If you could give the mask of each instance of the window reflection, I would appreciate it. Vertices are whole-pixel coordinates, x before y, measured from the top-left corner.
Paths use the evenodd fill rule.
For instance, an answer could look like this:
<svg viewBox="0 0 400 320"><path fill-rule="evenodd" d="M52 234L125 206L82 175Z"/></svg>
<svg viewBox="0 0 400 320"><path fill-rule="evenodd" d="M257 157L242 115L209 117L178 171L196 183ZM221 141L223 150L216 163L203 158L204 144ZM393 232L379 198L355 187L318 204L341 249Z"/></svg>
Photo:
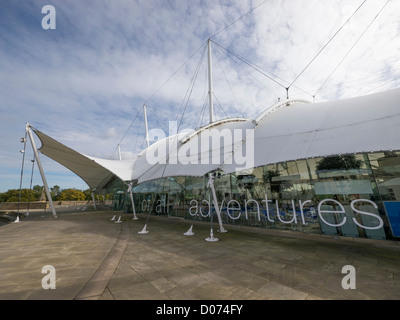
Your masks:
<svg viewBox="0 0 400 320"><path fill-rule="evenodd" d="M392 239L400 236L400 152L387 152L339 155L327 157L313 158L266 165L249 170L228 174L222 174L220 178L215 179L215 189L224 223L249 225L258 227L286 229L310 233L320 233L335 236L343 236L382 239ZM133 188L135 207L138 212L153 214L163 214L207 221L209 217L211 197L207 184L208 176L198 177L179 176L149 181L138 185ZM124 198L120 192L115 202L115 209L120 211L125 202L130 204L130 199Z"/></svg>

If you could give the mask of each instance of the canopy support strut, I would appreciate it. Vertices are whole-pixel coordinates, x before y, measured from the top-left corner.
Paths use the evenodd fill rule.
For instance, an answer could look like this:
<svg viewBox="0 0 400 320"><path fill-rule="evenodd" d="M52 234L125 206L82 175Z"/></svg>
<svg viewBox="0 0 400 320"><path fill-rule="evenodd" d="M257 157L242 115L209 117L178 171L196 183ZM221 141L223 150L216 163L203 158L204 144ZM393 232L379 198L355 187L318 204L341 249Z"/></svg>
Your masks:
<svg viewBox="0 0 400 320"><path fill-rule="evenodd" d="M93 204L94 209L97 210L96 204L94 191L91 192L91 193Z"/></svg>
<svg viewBox="0 0 400 320"><path fill-rule="evenodd" d="M218 231L218 232L223 233L229 232L225 229L224 228L222 222L220 210L218 203L216 194L214 186L214 177L213 173L209 173L209 178L208 185L210 188L212 193L213 203L215 210L217 214L219 224L220 228Z"/></svg>
<svg viewBox="0 0 400 320"><path fill-rule="evenodd" d="M52 212L54 218L57 218L57 216L52 199L49 188L47 182L39 156L35 141L34 140L31 129L31 126L28 122L26 125L26 131L28 134L36 160L41 176L44 186L47 198L49 202Z"/></svg>
<svg viewBox="0 0 400 320"><path fill-rule="evenodd" d="M133 183L129 183L128 187L128 191L130 194L130 198L131 200L133 213L134 217L133 216L132 220L137 220L139 219L136 215L135 205L134 202L132 189L133 187Z"/></svg>

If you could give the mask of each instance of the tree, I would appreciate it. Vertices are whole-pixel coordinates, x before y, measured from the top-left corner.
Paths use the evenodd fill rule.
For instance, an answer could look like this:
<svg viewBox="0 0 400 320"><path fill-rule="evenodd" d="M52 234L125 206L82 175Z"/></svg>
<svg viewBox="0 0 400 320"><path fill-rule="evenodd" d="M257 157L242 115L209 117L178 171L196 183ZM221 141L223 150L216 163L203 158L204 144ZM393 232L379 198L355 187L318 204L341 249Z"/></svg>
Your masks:
<svg viewBox="0 0 400 320"><path fill-rule="evenodd" d="M38 201L37 194L35 194L34 190L26 189L21 189L21 193L20 191L19 189L11 189L6 192L1 194L0 199L1 202L17 202L20 200L21 202ZM21 198L20 199L20 194L21 194Z"/></svg>
<svg viewBox="0 0 400 320"><path fill-rule="evenodd" d="M356 159L355 155L343 155L345 156L340 156L326 157L319 161L316 166L316 171L329 170L343 170L356 169L360 169L362 164L362 161Z"/></svg>
<svg viewBox="0 0 400 320"><path fill-rule="evenodd" d="M40 201L41 196L44 192L43 186L36 185L29 189L21 189L21 199L20 196L20 189L10 189L4 193L0 193L0 202L18 202L20 197L20 202L25 202ZM53 201L83 201L92 199L91 194L92 189L82 190L84 191L73 188L67 189L62 189L57 185L50 188L50 193ZM109 195L104 196L106 199L112 197Z"/></svg>
<svg viewBox="0 0 400 320"><path fill-rule="evenodd" d="M39 201L43 192L43 188L45 187L42 186L36 185L32 187L32 199L35 199L32 201Z"/></svg>
<svg viewBox="0 0 400 320"><path fill-rule="evenodd" d="M80 190L78 190L74 188L69 188L71 189L63 189L61 193L61 200L64 201L70 200L71 201L81 201L85 200L85 194Z"/></svg>
<svg viewBox="0 0 400 320"><path fill-rule="evenodd" d="M92 199L92 195L90 194L92 194L92 190L90 188L82 191L85 195L85 199L83 200L90 200Z"/></svg>
<svg viewBox="0 0 400 320"><path fill-rule="evenodd" d="M61 192L62 192L61 188L57 185L56 185L51 188L50 187L50 191L52 198L52 200L57 201L59 201L61 198Z"/></svg>
<svg viewBox="0 0 400 320"><path fill-rule="evenodd" d="M271 192L274 192L279 193L280 191L280 182L272 182L273 177L277 177L281 175L280 174L278 170L266 170L268 171L264 172L262 177L263 181L266 185L268 183L270 184Z"/></svg>

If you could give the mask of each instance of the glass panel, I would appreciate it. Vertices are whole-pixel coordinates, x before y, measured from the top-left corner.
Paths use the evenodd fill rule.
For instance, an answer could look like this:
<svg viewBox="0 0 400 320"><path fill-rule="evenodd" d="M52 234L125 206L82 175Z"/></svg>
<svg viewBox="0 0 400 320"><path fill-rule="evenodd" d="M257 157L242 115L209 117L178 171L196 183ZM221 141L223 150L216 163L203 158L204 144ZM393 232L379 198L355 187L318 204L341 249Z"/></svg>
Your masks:
<svg viewBox="0 0 400 320"><path fill-rule="evenodd" d="M380 153L340 155L322 158L315 158L268 165L232 174L227 174L215 179L215 187L218 203L224 223L294 230L310 233L319 233L336 236L363 237L378 239L400 237L400 152L382 152ZM212 200L210 190L207 186L208 176L201 177L177 177L160 179L140 184L133 189L136 212L176 216L209 221L210 204ZM113 208L120 210L131 203L126 194L126 186L119 181L114 181L108 186L114 190L120 189L119 193L115 192Z"/></svg>
<svg viewBox="0 0 400 320"><path fill-rule="evenodd" d="M208 195L205 191L206 181L206 177L185 177L185 192L183 201L180 207L181 212L185 217L189 219L200 220L204 220L208 219L200 213L204 212L208 213L208 208L209 207L205 208L201 205L204 204L203 200L208 199Z"/></svg>
<svg viewBox="0 0 400 320"><path fill-rule="evenodd" d="M379 192L380 198L376 199L376 203L382 200L378 208L379 213L383 220L388 233L395 237L400 237L400 152L384 152L380 153L367 154L376 182L376 188Z"/></svg>
<svg viewBox="0 0 400 320"><path fill-rule="evenodd" d="M350 154L321 158L316 161L315 170L318 180L314 182L314 188L316 197L320 204L323 203L329 207L324 210L321 206L321 210L325 211L320 217L319 222L322 234L335 234L344 236L355 237L385 238L384 229L376 230L372 232L369 228L376 228L380 218L376 218L375 208L371 200L377 198L375 183L369 161L365 154Z"/></svg>

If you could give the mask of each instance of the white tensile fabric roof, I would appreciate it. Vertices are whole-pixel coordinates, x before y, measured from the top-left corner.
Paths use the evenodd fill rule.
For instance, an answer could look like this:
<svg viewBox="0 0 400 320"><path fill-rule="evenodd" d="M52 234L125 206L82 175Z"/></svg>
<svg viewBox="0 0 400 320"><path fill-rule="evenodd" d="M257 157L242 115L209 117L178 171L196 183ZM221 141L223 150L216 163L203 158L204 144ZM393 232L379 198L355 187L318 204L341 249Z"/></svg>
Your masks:
<svg viewBox="0 0 400 320"><path fill-rule="evenodd" d="M124 181L130 180L133 163L130 161L119 161L100 159L101 165L95 158L84 155L64 145L36 129L32 129L39 138L42 144L40 151L43 154L56 161L72 171L84 180L91 188L100 190L108 183L117 177Z"/></svg>
<svg viewBox="0 0 400 320"><path fill-rule="evenodd" d="M135 160L110 160L96 158L84 155L67 147L37 130L34 130L42 142L41 152L70 169L84 180L91 188L102 189L115 177L127 182L133 181L137 183L170 176L201 176L213 170L220 169L227 173L238 171L264 165L293 160L342 154L396 150L400 150L399 130L400 126L400 89L395 89L387 92L339 101L316 103L306 103L298 101L283 102L267 109L257 119L227 119L215 122L198 130L190 135L181 133L156 142L148 148L141 152ZM230 136L232 140L214 139L206 150L199 147L213 128L223 136ZM234 159L234 155L246 155L246 162L240 166ZM160 151L165 150L165 157L158 158L165 160L154 163L153 158L160 155ZM228 141L224 149L222 141ZM235 135L235 130L242 133Z"/></svg>

